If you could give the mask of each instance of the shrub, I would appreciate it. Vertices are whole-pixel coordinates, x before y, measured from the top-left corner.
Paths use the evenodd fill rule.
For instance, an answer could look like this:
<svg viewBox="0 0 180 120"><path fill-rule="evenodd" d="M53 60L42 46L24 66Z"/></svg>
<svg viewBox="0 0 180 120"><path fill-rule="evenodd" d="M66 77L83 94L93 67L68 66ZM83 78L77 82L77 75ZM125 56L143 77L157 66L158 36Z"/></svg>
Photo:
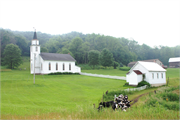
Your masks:
<svg viewBox="0 0 180 120"><path fill-rule="evenodd" d="M104 66L100 66L100 69L105 69L105 67Z"/></svg>
<svg viewBox="0 0 180 120"><path fill-rule="evenodd" d="M113 67L114 65L114 69L117 69L115 68L119 66L119 63L115 61L114 60Z"/></svg>
<svg viewBox="0 0 180 120"><path fill-rule="evenodd" d="M128 86L129 86L129 82L126 82L123 86L123 87Z"/></svg>
<svg viewBox="0 0 180 120"><path fill-rule="evenodd" d="M168 98L168 101L179 101L179 96L177 94L173 93L165 93L167 92L161 94L161 95L163 98L163 100L167 100L165 99Z"/></svg>
<svg viewBox="0 0 180 120"><path fill-rule="evenodd" d="M62 74L66 75L68 74L71 75L76 75L80 73L76 73L66 72L57 72L55 73L50 73L47 75L64 75Z"/></svg>
<svg viewBox="0 0 180 120"><path fill-rule="evenodd" d="M130 69L130 67L119 67L119 70L125 71L129 71Z"/></svg>
<svg viewBox="0 0 180 120"><path fill-rule="evenodd" d="M149 87L151 86L148 82L144 81L142 81L138 83L137 87L140 87L146 85Z"/></svg>

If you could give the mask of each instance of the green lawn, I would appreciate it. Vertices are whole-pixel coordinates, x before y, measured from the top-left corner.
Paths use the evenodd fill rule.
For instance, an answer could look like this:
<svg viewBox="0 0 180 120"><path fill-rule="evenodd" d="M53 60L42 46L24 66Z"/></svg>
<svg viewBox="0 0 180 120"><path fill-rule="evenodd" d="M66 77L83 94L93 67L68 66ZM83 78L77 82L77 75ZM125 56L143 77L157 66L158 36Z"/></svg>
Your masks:
<svg viewBox="0 0 180 120"><path fill-rule="evenodd" d="M36 75L36 82L37 83L33 84L33 75L30 75L29 71L12 70L11 72L2 72L1 75L1 115L31 115L36 114L36 112L42 113L57 112L63 110L74 110L78 108L76 107L83 106L90 106L94 103L96 104L101 101L102 94L106 92L106 90L122 89L126 89L126 87L123 87L125 81L121 80L109 79L103 78L91 77L79 75Z"/></svg>
<svg viewBox="0 0 180 120"><path fill-rule="evenodd" d="M29 62L25 62L25 63L15 70L1 72L1 110L1 118L4 119L61 119L59 118L68 119L126 119L124 118L133 119L159 119L177 119L179 115L177 111L167 110L160 108L161 109L147 108L137 108L131 109L131 112L125 112L127 113L119 112L112 112L111 109L104 109L104 111L99 113L96 109L93 108L93 104L95 103L97 108L97 104L101 101L102 95L104 93L108 90L110 91L115 90L124 89L128 88L123 86L126 81L122 80L111 79L94 77L79 75L36 75L36 82L37 83L33 84L33 75L30 74L29 69ZM126 75L127 71L123 71L116 69L102 69L98 70L82 70L82 72L101 74L109 75L124 76ZM179 69L175 68L168 68L166 73L166 77L169 77L169 86L179 86ZM154 90L158 88L153 88L138 92L130 96L129 95L129 99L133 99L139 95L140 95ZM1 68L6 69L6 66ZM143 103L144 105L144 101L139 101Z"/></svg>

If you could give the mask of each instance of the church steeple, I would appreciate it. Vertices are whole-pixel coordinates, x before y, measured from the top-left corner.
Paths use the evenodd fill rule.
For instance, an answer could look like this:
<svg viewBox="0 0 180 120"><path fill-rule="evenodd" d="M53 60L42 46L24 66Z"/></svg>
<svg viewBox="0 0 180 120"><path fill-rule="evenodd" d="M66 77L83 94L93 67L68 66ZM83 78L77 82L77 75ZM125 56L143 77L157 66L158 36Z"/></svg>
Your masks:
<svg viewBox="0 0 180 120"><path fill-rule="evenodd" d="M35 28L33 39L37 39L36 29Z"/></svg>

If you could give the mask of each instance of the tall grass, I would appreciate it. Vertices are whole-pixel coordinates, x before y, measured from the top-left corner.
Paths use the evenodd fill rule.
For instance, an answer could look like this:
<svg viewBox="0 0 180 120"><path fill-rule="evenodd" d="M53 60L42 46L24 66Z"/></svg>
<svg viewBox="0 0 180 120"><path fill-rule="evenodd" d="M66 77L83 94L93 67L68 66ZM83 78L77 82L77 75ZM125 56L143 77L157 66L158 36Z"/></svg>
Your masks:
<svg viewBox="0 0 180 120"><path fill-rule="evenodd" d="M130 108L125 112L120 110L114 111L111 109L103 109L103 110L99 112L95 109L94 108L89 106L84 108L81 106L78 108L77 106L77 111L71 112L73 111L66 110L62 110L58 112L54 112L45 114L40 114L36 113L35 115L26 116L8 115L3 115L2 117L5 119L69 119L67 120L76 119L107 119L105 120L114 119L178 119L179 117L179 115L177 111L169 110L167 110L161 107L162 106L157 106L156 109L153 107L136 107Z"/></svg>

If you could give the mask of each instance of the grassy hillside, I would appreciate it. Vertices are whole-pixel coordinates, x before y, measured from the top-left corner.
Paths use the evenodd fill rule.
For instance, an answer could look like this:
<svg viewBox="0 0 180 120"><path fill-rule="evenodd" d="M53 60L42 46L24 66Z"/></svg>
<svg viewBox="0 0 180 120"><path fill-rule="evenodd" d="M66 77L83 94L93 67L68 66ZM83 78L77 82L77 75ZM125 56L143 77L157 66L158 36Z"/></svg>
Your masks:
<svg viewBox="0 0 180 120"><path fill-rule="evenodd" d="M176 110L167 109L162 106L157 103L156 107L146 105L147 100L151 99L151 95L148 94L140 99L135 105L126 112L120 111L113 112L112 109L105 109L100 112L93 108L93 104L95 103L97 108L97 104L101 101L102 95L106 90L110 91L126 89L128 87L123 87L125 80L120 80L101 78L93 77L78 75L36 75L36 82L37 83L33 84L33 75L30 74L29 67L29 58L24 58L25 62L17 69L9 71L1 71L1 118L4 119L179 119L179 112ZM179 86L179 69L171 68L167 68L167 78L169 75L169 86ZM125 76L127 71L123 71L111 69L102 69L100 70L83 70L83 72L87 72L100 74ZM137 92L130 95L129 98L131 100L142 94L152 92L155 90L159 90L159 88L153 88ZM159 104L165 102L160 99ZM6 67L1 67L4 69Z"/></svg>

